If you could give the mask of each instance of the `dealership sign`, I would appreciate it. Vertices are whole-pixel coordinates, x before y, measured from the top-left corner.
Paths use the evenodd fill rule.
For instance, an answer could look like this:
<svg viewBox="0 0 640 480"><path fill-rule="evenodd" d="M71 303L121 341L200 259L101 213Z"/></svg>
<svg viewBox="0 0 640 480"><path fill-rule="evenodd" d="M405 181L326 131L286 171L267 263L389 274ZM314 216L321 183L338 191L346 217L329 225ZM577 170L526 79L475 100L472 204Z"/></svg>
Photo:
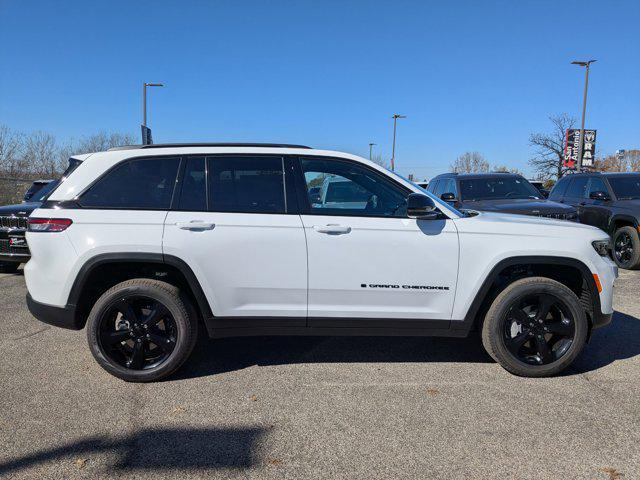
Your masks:
<svg viewBox="0 0 640 480"><path fill-rule="evenodd" d="M580 129L567 129L565 138L563 166L570 169L575 169L577 164L580 144ZM584 130L584 137L582 159L582 166L587 167L593 166L595 156L596 134L596 130Z"/></svg>

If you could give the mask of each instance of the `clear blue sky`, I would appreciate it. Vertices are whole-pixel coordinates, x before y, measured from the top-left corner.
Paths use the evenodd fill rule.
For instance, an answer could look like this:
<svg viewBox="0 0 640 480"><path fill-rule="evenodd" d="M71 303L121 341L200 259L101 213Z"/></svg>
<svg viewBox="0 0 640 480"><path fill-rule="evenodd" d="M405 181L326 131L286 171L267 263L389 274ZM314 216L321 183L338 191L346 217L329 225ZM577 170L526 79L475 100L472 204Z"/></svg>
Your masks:
<svg viewBox="0 0 640 480"><path fill-rule="evenodd" d="M0 122L18 130L46 130L61 138L79 137L103 130L139 133L142 81L164 81L167 87L150 91L149 121L156 142L185 141L265 141L298 143L368 155L368 142L377 142L376 151L390 158L393 112L409 116L398 125L397 166L400 173L429 177L446 169L454 158L465 151L478 150L494 164L508 164L524 169L532 152L528 144L529 133L549 128L548 115L564 112L580 116L583 70L569 64L572 59L599 59L592 69L587 127L598 129L598 153L611 153L618 148L640 147L640 1L327 1L134 1L74 1L0 0Z"/></svg>

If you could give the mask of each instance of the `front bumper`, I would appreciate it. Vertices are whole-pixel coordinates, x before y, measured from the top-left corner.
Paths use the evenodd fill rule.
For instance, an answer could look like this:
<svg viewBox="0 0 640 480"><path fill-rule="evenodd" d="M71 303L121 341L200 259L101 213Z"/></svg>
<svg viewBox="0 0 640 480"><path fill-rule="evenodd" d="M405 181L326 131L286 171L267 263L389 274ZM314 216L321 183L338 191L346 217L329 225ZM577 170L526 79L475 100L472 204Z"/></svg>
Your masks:
<svg viewBox="0 0 640 480"><path fill-rule="evenodd" d="M71 306L61 307L53 306L41 303L34 300L29 293L27 293L26 300L29 311L38 320L51 325L63 328L75 330L79 330L83 328L84 324L81 320L77 318L75 307Z"/></svg>

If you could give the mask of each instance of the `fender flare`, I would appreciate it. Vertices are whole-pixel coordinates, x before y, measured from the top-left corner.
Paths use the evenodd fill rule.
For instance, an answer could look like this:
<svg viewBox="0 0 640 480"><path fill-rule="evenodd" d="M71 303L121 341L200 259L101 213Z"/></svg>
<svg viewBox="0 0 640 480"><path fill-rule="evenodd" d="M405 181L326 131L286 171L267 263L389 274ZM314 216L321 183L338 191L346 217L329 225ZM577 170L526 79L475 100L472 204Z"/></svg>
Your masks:
<svg viewBox="0 0 640 480"><path fill-rule="evenodd" d="M583 278L586 282L592 300L592 304L595 312L599 313L601 310L599 293L591 271L584 263L579 260L567 257L543 256L518 256L506 258L500 261L493 267L477 292L462 322L452 322L452 328L470 331L482 304L486 297L493 283L501 272L507 268L516 265L524 264L543 265L568 266L578 269L581 273Z"/></svg>
<svg viewBox="0 0 640 480"><path fill-rule="evenodd" d="M631 223L637 230L638 226L638 221L636 217L632 215L624 214L615 214L610 217L609 222L608 231L612 237L615 232L615 221L620 220Z"/></svg>
<svg viewBox="0 0 640 480"><path fill-rule="evenodd" d="M211 307L205 295L197 278L188 264L181 259L175 256L158 253L126 252L122 253L108 253L96 255L85 262L80 269L75 279L70 291L67 304L67 308L74 308L78 305L81 293L90 274L97 267L109 263L153 263L161 265L168 265L177 269L184 277L194 295L199 309L204 318L208 318L213 316Z"/></svg>

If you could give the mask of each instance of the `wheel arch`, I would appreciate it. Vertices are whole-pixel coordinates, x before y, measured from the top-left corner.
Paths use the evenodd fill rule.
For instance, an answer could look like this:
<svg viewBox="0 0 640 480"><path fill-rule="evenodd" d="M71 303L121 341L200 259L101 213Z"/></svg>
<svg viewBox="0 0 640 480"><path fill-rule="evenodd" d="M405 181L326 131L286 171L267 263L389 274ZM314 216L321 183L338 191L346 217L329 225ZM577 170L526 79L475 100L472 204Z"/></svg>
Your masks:
<svg viewBox="0 0 640 480"><path fill-rule="evenodd" d="M110 287L125 280L133 278L150 278L167 281L180 287L191 300L204 320L213 316L211 307L197 278L188 264L178 257L156 253L128 252L130 253L109 253L97 255L86 261L80 269L71 288L68 299L67 306L75 311L76 322L79 328L83 328L90 309L100 295Z"/></svg>
<svg viewBox="0 0 640 480"><path fill-rule="evenodd" d="M638 222L637 218L631 215L623 214L615 214L610 218L608 231L612 237L616 230L623 226L631 226L637 229L638 227Z"/></svg>
<svg viewBox="0 0 640 480"><path fill-rule="evenodd" d="M564 283L569 279L570 287L579 298L589 319L590 329L593 322L594 312L600 312L600 299L598 290L591 271L584 263L576 259L565 257L539 256L518 256L504 259L496 264L485 279L475 296L464 318L457 329L471 330L480 322L484 320L484 315L495 298L506 286L518 279L533 275L555 279Z"/></svg>

